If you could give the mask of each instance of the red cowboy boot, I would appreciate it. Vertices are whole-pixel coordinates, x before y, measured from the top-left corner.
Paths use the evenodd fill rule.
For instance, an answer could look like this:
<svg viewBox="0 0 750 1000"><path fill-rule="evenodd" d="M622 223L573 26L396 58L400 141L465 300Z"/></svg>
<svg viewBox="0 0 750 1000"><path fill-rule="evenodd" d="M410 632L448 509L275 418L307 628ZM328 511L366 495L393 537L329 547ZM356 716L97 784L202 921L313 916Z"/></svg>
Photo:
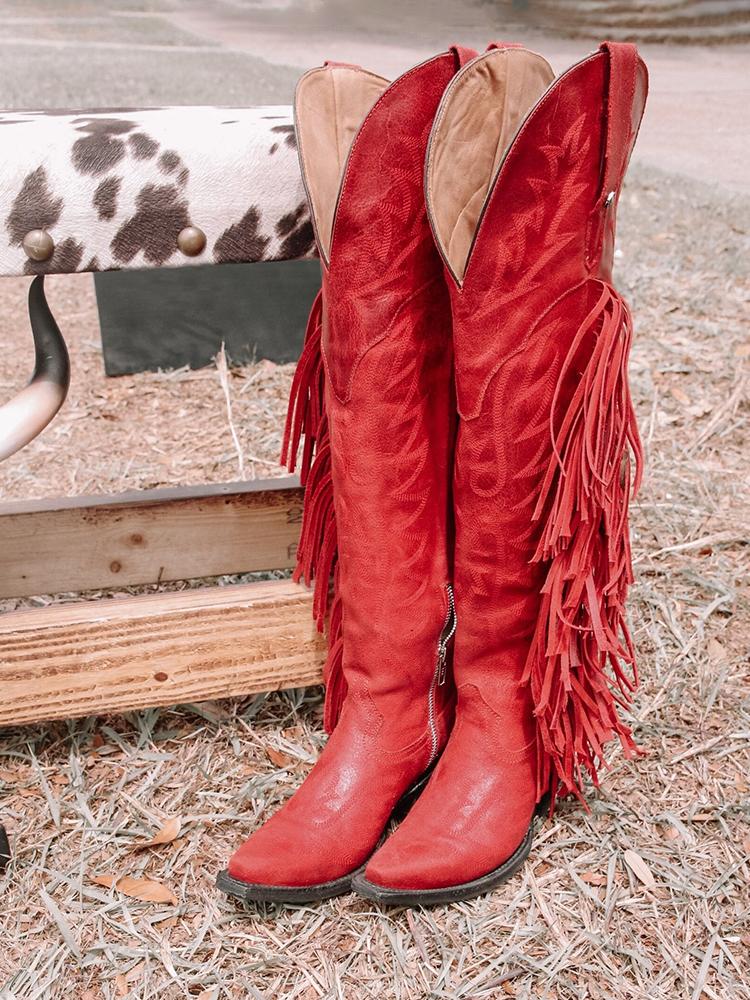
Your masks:
<svg viewBox="0 0 750 1000"><path fill-rule="evenodd" d="M446 91L431 135L426 170L426 198L436 241L444 258L451 296L459 420L454 474L456 634L453 671L458 692L455 729L424 793L403 823L352 883L356 892L379 901L410 905L467 899L493 888L517 869L530 851L535 809L562 794L582 795L584 770L596 781L605 742L617 735L627 757L636 752L630 730L616 715L635 687L635 661L622 607L632 575L628 534L631 452L635 460L634 490L640 480L641 452L627 380L627 363L632 331L629 309L610 283L616 203L645 103L648 74L633 45L608 44L558 78L525 114L548 72L532 54L517 50L487 52L464 67Z"/></svg>
<svg viewBox="0 0 750 1000"><path fill-rule="evenodd" d="M334 600L330 615L325 724L332 737L297 793L233 855L217 883L223 891L247 900L298 901L327 898L349 890L351 877L373 852L398 802L431 767L447 740L454 705L453 687L444 683L447 644L453 630L453 607L447 553L450 472L455 425L449 299L424 204L423 165L429 132L441 95L460 64L475 53L456 48L425 62L392 83L356 67L333 63L307 73L296 88L295 109L301 166L311 206L323 273L322 293L314 306L294 383L284 451L293 472L300 436L305 433L301 478L306 490L296 578L315 579L314 611L320 626L327 617L330 576L335 563Z"/></svg>

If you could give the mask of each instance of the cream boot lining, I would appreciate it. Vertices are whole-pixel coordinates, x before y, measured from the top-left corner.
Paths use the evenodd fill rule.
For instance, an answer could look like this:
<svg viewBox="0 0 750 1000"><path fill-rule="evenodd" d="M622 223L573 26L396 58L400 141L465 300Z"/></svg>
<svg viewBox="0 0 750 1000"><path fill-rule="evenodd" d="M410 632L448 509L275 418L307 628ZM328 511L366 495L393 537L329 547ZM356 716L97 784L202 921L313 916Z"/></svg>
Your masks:
<svg viewBox="0 0 750 1000"><path fill-rule="evenodd" d="M385 79L355 67L331 66L313 70L305 74L298 83L295 96L295 117L304 174L319 242L325 259L329 258L334 215L344 168L354 138L368 112L390 83Z"/></svg>
<svg viewBox="0 0 750 1000"><path fill-rule="evenodd" d="M473 239L487 195L504 156L523 119L555 77L545 58L523 48L491 50L474 60L457 77L446 98L430 144L427 172L427 198L435 230L445 258L458 282L463 280Z"/></svg>

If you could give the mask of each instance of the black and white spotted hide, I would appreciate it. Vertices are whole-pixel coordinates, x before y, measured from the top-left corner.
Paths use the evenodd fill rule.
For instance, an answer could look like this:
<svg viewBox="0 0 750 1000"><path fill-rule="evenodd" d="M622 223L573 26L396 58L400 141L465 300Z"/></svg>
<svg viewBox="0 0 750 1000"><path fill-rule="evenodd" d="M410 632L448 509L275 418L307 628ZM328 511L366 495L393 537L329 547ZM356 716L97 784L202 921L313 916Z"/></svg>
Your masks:
<svg viewBox="0 0 750 1000"><path fill-rule="evenodd" d="M80 112L0 112L0 138L3 154L0 164L0 275L54 273L307 258L314 255L313 233L298 164L290 109L286 107L239 109L208 107L172 107L159 109ZM51 259L38 263L27 258L22 245L26 233L44 228L55 242ZM188 257L178 249L177 236L187 226L199 227L206 235L206 247L197 257Z"/></svg>

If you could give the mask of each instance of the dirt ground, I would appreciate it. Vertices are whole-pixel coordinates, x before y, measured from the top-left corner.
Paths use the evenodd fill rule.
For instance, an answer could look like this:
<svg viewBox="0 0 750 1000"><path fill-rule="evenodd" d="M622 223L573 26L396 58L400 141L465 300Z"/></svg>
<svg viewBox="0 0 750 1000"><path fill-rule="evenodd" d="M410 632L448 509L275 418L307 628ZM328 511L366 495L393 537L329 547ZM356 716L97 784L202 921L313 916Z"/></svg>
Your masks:
<svg viewBox="0 0 750 1000"><path fill-rule="evenodd" d="M0 466L0 494L5 500L107 492L114 493L129 489L267 477L284 474L278 463L281 430L278 417L285 409L291 368L265 362L231 371L228 378L232 418L242 449L242 462L232 439L232 427L218 368L184 369L106 379L104 375L93 278L86 274L46 278L47 296L71 352L71 391L63 409L44 434ZM3 287L8 310L0 320L4 349L0 364L0 393L7 397L29 377L34 358L26 310L27 279L4 279Z"/></svg>
<svg viewBox="0 0 750 1000"><path fill-rule="evenodd" d="M750 215L748 200L641 166L633 172L623 196L617 266L620 284L634 305L637 333L630 372L648 459L648 476L632 517L637 580L630 605L643 679L632 722L648 757L629 765L617 755L589 814L569 803L545 827L522 874L487 898L434 910L380 912L353 896L310 907L242 909L216 895L212 879L236 844L298 786L322 744L320 692L308 691L6 730L0 741L1 811L14 843L16 861L0 882L0 995L5 1000L151 998L347 998L451 998L743 1000L750 997L750 794L748 388L750 384L747 249ZM74 381L69 403L43 437L1 467L0 495L17 498L237 478L240 470L217 370L103 379L90 281L82 278L51 282L51 298L72 347ZM292 368L263 363L233 371L229 387L247 475L275 475L280 423ZM28 342L22 319L24 282L17 282L17 305L0 317L0 391L6 393L28 370ZM145 902L107 884L120 875L153 882Z"/></svg>

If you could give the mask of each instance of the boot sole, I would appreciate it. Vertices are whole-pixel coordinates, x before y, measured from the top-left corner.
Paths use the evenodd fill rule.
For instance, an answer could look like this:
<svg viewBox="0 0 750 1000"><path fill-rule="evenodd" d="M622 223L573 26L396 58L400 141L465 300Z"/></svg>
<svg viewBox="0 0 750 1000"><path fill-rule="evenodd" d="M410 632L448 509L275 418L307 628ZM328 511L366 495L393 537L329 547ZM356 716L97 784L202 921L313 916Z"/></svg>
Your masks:
<svg viewBox="0 0 750 1000"><path fill-rule="evenodd" d="M401 889L384 887L371 882L365 878L363 873L356 873L352 879L352 890L359 895L382 905L411 907L440 905L469 900L489 892L508 880L520 869L530 853L537 822L549 807L549 799L544 799L539 803L523 840L511 856L500 866L479 878L452 886L418 890Z"/></svg>
<svg viewBox="0 0 750 1000"><path fill-rule="evenodd" d="M231 876L225 869L218 873L215 887L228 896L239 899L244 902L285 903L304 903L321 901L333 898L351 891L353 879L364 872L366 863L350 873L335 880L306 886L290 886L244 882ZM436 762L401 796L388 821L403 819L426 785ZM385 837L381 837L376 849Z"/></svg>
<svg viewBox="0 0 750 1000"><path fill-rule="evenodd" d="M355 872L334 880L309 886L280 886L245 883L230 876L226 870L219 872L216 881L216 887L228 896L240 899L245 902L288 903L302 903L322 901L350 892L353 876L363 871L362 867Z"/></svg>

